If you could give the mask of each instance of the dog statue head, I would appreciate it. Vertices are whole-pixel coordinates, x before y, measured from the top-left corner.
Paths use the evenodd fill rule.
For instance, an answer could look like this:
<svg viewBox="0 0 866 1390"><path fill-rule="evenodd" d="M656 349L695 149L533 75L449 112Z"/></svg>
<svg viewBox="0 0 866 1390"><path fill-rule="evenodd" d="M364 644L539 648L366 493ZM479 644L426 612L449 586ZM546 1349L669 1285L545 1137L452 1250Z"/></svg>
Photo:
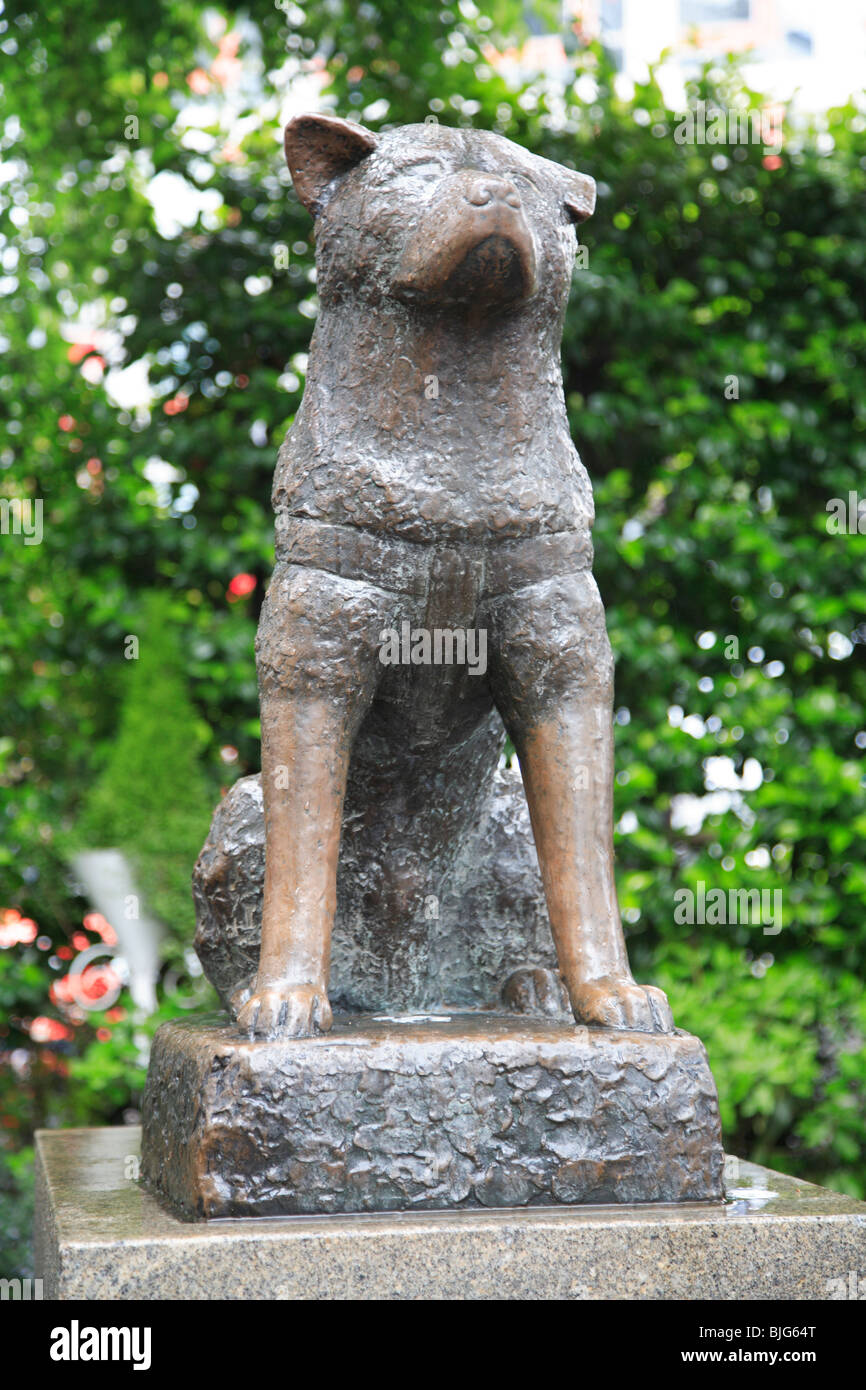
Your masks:
<svg viewBox="0 0 866 1390"><path fill-rule="evenodd" d="M592 215L596 189L592 178L528 152L501 136L487 131L456 129L432 123L399 127L377 135L358 125L327 114L304 114L291 119L285 131L286 158L298 197L316 219L318 294L323 305L348 293L374 303L388 297L418 311L467 311L485 314L517 310L540 295L565 306L576 246L575 225Z"/></svg>

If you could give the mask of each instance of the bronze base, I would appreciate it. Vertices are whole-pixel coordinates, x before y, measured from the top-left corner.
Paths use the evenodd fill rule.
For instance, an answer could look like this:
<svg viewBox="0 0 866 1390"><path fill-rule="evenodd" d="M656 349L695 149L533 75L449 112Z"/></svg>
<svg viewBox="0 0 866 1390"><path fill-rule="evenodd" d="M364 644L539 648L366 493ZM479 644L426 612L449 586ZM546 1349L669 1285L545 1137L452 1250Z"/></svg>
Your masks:
<svg viewBox="0 0 866 1390"><path fill-rule="evenodd" d="M662 1035L591 1028L484 1012L448 1015L339 1016L327 1036L283 1041L250 1041L220 1017L190 1019L164 1024L155 1037L143 1109L142 1178L186 1218L576 1204L718 1201L722 1196L723 1161L716 1089L701 1042L686 1032Z"/></svg>

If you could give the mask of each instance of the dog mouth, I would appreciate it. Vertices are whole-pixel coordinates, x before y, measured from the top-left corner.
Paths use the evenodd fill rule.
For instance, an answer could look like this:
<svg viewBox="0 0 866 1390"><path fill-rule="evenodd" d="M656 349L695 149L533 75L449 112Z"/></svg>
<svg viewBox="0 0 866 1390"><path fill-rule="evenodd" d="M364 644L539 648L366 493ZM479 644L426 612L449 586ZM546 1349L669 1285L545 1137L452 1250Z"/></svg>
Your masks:
<svg viewBox="0 0 866 1390"><path fill-rule="evenodd" d="M407 303L473 304L487 307L504 306L525 302L535 291L533 267L523 249L500 233L485 237L468 251L466 255L438 286L434 283L422 288L409 282L395 284L395 294Z"/></svg>
<svg viewBox="0 0 866 1390"><path fill-rule="evenodd" d="M425 218L406 245L391 289L395 297L408 304L422 306L467 306L491 310L525 304L537 291L537 266L534 241L520 206L501 202L478 207L462 199L460 205L446 209L440 217Z"/></svg>

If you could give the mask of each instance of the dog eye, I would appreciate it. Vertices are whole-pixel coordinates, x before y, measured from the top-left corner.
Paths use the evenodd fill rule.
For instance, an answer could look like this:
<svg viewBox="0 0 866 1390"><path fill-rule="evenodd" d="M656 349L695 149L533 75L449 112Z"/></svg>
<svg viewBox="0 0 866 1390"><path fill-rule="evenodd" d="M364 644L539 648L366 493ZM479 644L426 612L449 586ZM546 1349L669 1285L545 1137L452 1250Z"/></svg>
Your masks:
<svg viewBox="0 0 866 1390"><path fill-rule="evenodd" d="M437 176L444 173L444 167L438 160L433 159L419 160L413 163L402 166L397 173L406 174L417 174L423 176Z"/></svg>
<svg viewBox="0 0 866 1390"><path fill-rule="evenodd" d="M506 175L514 180L518 180L528 184L536 191L540 191L539 185L535 179L530 175L522 171L511 171Z"/></svg>

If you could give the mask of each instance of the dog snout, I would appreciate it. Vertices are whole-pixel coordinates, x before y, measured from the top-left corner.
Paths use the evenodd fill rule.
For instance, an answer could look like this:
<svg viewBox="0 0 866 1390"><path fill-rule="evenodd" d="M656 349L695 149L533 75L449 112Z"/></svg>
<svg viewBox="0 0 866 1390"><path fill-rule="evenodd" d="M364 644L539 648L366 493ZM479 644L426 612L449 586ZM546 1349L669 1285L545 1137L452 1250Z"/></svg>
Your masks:
<svg viewBox="0 0 866 1390"><path fill-rule="evenodd" d="M495 202L502 202L515 209L521 208L521 200L518 192L513 183L507 180L495 176L485 175L473 180L466 193L467 201L476 206L483 206Z"/></svg>

